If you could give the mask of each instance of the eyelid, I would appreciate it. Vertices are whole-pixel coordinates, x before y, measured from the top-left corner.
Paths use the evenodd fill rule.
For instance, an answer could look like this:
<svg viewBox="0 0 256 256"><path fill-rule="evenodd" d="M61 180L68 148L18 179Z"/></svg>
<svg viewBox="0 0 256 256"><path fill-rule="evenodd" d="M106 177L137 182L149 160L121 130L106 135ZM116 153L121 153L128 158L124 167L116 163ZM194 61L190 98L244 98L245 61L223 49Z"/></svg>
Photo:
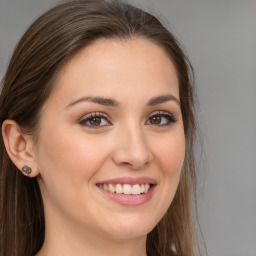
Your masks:
<svg viewBox="0 0 256 256"><path fill-rule="evenodd" d="M158 110L153 112L149 115L149 118L156 115L167 115L171 117L176 120L176 119L173 114L168 111L162 110Z"/></svg>
<svg viewBox="0 0 256 256"><path fill-rule="evenodd" d="M98 128L107 126L112 124L110 120L110 118L107 114L103 112L98 112L98 111L96 112L91 112L84 115L80 118L79 117L78 123L82 125L87 127L96 129ZM108 123L108 125L96 126L89 125L83 124L93 118L94 118L97 117L104 118Z"/></svg>
<svg viewBox="0 0 256 256"><path fill-rule="evenodd" d="M169 120L170 123L169 124L159 125L154 125L156 126L167 126L171 124L171 123L175 123L177 120L172 113L169 112L164 110L157 110L159 111L155 111L149 115L146 121L147 122L149 118L153 117L154 116L162 116L167 118L171 118ZM151 124L153 125L155 124Z"/></svg>
<svg viewBox="0 0 256 256"><path fill-rule="evenodd" d="M108 126L112 125L109 115L105 114L107 113L102 112L94 111L96 112L91 112L84 115L80 118L79 117L78 123L83 126L90 128L97 129ZM177 120L173 115L173 114L168 111L163 110L159 110L151 113L148 117L145 123L147 125L152 125L161 127L162 126L166 126L171 125L171 124L176 122ZM146 122L148 122L150 118L155 117L153 116L158 116L163 117L168 119L168 122L165 124L151 124ZM104 125L91 125L85 123L91 120L89 119L95 118L97 118L95 117L106 119L104 120L108 123Z"/></svg>

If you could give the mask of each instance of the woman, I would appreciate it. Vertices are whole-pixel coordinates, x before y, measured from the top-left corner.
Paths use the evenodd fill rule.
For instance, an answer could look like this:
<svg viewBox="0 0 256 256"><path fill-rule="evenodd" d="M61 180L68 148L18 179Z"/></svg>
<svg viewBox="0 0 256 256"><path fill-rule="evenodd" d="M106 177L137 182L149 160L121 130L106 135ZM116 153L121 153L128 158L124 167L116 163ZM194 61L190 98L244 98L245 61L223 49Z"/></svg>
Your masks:
<svg viewBox="0 0 256 256"><path fill-rule="evenodd" d="M196 251L194 232L191 217L191 194L195 187L195 169L193 147L195 132L195 125L193 104L194 98L190 64L172 34L166 30L156 18L141 10L120 1L77 0L63 3L48 11L33 23L21 39L14 53L4 77L0 101L2 133L1 140L1 218L1 255L117 255L180 255L195 255Z"/></svg>

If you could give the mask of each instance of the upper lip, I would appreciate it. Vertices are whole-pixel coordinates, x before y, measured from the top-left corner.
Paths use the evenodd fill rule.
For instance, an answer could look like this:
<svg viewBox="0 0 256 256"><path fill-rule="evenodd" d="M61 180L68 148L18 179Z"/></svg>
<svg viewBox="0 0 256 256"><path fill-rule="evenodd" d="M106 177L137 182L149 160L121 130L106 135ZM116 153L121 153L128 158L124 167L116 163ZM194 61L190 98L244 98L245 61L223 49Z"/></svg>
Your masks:
<svg viewBox="0 0 256 256"><path fill-rule="evenodd" d="M128 184L132 185L139 184L150 184L154 185L157 184L156 180L152 178L143 176L144 177L121 177L105 180L103 180L96 183L99 184Z"/></svg>

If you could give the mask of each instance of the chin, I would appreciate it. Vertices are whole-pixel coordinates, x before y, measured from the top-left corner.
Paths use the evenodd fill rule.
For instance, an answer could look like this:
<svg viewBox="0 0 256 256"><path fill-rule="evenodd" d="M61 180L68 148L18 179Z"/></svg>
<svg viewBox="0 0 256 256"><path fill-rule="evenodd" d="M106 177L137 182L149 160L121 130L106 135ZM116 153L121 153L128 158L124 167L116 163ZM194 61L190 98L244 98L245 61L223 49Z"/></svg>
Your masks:
<svg viewBox="0 0 256 256"><path fill-rule="evenodd" d="M151 232L153 228L157 225L157 222L151 219L148 219L144 217L140 216L139 218L129 217L123 217L122 221L117 219L114 224L110 225L109 223L109 225L108 232L111 236L118 238L124 238L129 239L143 237L147 236L147 234Z"/></svg>

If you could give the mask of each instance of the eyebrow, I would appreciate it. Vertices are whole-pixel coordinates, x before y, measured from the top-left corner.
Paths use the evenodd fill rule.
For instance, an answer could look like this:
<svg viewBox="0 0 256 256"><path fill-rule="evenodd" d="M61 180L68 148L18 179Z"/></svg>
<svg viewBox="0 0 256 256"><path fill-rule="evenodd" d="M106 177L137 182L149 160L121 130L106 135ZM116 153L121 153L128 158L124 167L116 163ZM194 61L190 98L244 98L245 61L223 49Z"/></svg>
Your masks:
<svg viewBox="0 0 256 256"><path fill-rule="evenodd" d="M149 106L153 106L164 103L169 101L173 101L177 103L180 107L180 101L174 96L170 94L166 95L163 95L156 97L153 98L148 101L147 105Z"/></svg>
<svg viewBox="0 0 256 256"><path fill-rule="evenodd" d="M88 101L91 102L99 104L105 106L111 106L115 107L120 105L119 104L116 100L108 98L96 97L91 96L89 97L84 97L80 98L77 100L73 101L65 107L65 109L75 105L79 103Z"/></svg>
<svg viewBox="0 0 256 256"><path fill-rule="evenodd" d="M121 104L117 101L113 99L109 98L97 97L89 96L87 97L83 97L71 102L71 103L66 106L65 109L69 108L73 106L82 102L91 102L96 103L105 106L117 107ZM163 95L155 97L151 99L147 102L147 106L153 106L164 103L169 101L173 101L177 103L180 107L180 103L178 99L174 96L170 94L166 95Z"/></svg>

